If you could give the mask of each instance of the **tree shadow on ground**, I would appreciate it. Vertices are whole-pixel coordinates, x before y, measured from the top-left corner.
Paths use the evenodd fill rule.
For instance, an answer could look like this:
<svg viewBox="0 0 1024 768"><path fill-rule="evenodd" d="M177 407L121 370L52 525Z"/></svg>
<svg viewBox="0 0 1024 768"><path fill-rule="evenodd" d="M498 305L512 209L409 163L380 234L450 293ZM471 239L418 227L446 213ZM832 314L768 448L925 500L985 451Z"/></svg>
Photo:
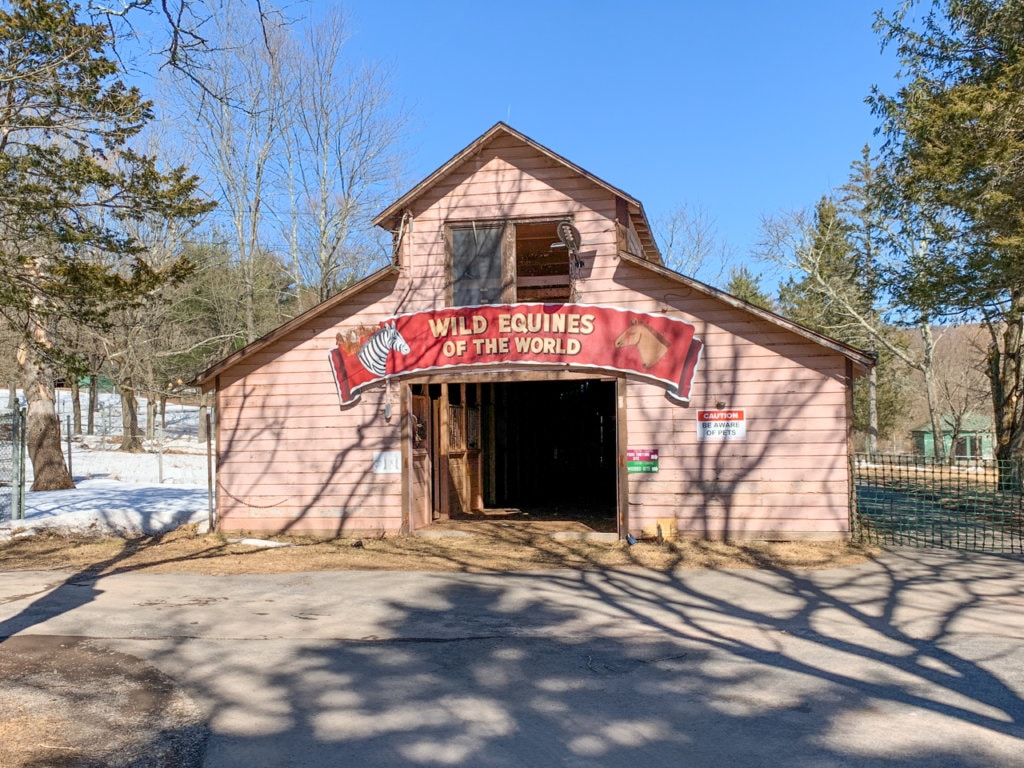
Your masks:
<svg viewBox="0 0 1024 768"><path fill-rule="evenodd" d="M781 764L825 766L1017 766L1024 742L1019 608L1024 594L1024 580L998 572L1004 563L955 557L922 558L894 553L877 565L820 573L563 571L511 574L421 574L402 582L401 594L380 595L380 616L371 634L317 637L313 622L309 638L290 643L252 641L244 655L231 643L188 647L189 639L167 644L157 664L172 667L192 658L190 685L209 708L212 731L207 766L322 765L597 766L773 766ZM317 574L343 594L353 574ZM224 679L244 680L244 699ZM364 626L352 616L352 633Z"/></svg>

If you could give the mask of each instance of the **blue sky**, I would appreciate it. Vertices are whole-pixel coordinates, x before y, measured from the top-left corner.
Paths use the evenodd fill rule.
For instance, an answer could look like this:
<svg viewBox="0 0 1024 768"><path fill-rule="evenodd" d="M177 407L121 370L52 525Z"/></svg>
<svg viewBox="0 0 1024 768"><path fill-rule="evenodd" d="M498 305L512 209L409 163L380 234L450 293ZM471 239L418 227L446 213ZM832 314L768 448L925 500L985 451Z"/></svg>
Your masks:
<svg viewBox="0 0 1024 768"><path fill-rule="evenodd" d="M891 52L883 55L872 27L875 10L893 2L852 0L736 0L726 3L657 0L493 3L464 1L351 0L346 4L351 32L350 53L389 66L395 95L408 106L413 118L406 146L411 183L420 180L500 119L642 201L652 221L679 205L705 210L741 261L757 241L761 217L813 205L822 194L845 182L850 165L866 142L877 146L876 122L864 100L874 83L891 92L896 64Z"/></svg>

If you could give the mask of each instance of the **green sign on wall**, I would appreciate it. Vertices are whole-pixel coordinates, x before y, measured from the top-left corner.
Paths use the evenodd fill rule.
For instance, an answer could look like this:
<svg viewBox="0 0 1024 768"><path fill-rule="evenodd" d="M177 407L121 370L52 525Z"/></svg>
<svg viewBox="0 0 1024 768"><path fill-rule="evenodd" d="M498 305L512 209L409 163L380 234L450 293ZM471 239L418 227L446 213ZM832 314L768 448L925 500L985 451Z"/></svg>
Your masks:
<svg viewBox="0 0 1024 768"><path fill-rule="evenodd" d="M626 464L628 473L657 473L659 470L659 454L658 449L627 449Z"/></svg>

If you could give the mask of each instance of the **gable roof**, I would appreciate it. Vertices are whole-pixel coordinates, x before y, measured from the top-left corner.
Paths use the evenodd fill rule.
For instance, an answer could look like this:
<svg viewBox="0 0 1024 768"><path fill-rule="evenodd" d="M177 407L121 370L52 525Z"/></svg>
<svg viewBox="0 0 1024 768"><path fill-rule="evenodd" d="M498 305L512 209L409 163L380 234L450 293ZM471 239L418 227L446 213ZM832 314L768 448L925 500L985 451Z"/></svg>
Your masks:
<svg viewBox="0 0 1024 768"><path fill-rule="evenodd" d="M473 156L498 137L509 136L554 161L566 167L615 196L624 203L630 221L640 241L644 258L661 264L661 256L643 206L640 201L516 130L500 121L450 159L379 214L372 223L385 229L397 228L396 222L410 205L453 172L465 161Z"/></svg>
<svg viewBox="0 0 1024 768"><path fill-rule="evenodd" d="M307 323L389 276L397 278L399 272L396 267L390 265L373 273L331 297L282 324L263 336L217 362L199 374L189 384L206 389L223 372L269 346L287 334L302 327Z"/></svg>
<svg viewBox="0 0 1024 768"><path fill-rule="evenodd" d="M622 251L618 254L621 259L739 309L833 351L849 360L863 372L876 364L871 354L819 333L770 311L749 303L718 289L664 267L641 203L630 196L535 142L500 121L488 131L400 198L374 219L373 224L386 228L389 221L394 222L410 204L497 136L509 135L577 172L622 200L629 212L631 222L640 237L645 254L637 255ZM283 324L269 333L219 361L195 377L191 384L209 389L221 374L290 333L387 277L398 278L398 266L393 264L383 268Z"/></svg>
<svg viewBox="0 0 1024 768"><path fill-rule="evenodd" d="M735 308L740 309L842 355L861 368L867 370L875 365L875 359L872 354L810 329L771 311L745 301L737 297L663 266L648 262L624 251L620 251L618 255L622 259L635 265L686 286L698 292L723 302Z"/></svg>
<svg viewBox="0 0 1024 768"><path fill-rule="evenodd" d="M770 311L747 302L732 295L660 265L654 264L627 252L620 251L618 255L621 259L739 309L833 351L848 359L864 372L875 365L875 359L871 353L861 350L819 333ZM219 361L195 377L191 385L207 388L222 373L272 344L286 334L303 326L320 315L329 311L335 306L348 300L387 277L397 277L398 271L395 266L388 266L372 274L341 292L288 321L264 336Z"/></svg>

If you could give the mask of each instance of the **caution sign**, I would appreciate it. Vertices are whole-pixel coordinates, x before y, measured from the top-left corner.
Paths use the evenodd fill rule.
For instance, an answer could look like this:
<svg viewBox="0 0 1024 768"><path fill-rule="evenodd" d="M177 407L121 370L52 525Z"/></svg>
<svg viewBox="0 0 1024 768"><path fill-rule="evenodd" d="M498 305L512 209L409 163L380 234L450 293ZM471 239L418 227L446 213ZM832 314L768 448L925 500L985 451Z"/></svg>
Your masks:
<svg viewBox="0 0 1024 768"><path fill-rule="evenodd" d="M720 410L698 410L696 423L697 437L698 441L741 441L746 439L746 426L745 409L722 409Z"/></svg>

